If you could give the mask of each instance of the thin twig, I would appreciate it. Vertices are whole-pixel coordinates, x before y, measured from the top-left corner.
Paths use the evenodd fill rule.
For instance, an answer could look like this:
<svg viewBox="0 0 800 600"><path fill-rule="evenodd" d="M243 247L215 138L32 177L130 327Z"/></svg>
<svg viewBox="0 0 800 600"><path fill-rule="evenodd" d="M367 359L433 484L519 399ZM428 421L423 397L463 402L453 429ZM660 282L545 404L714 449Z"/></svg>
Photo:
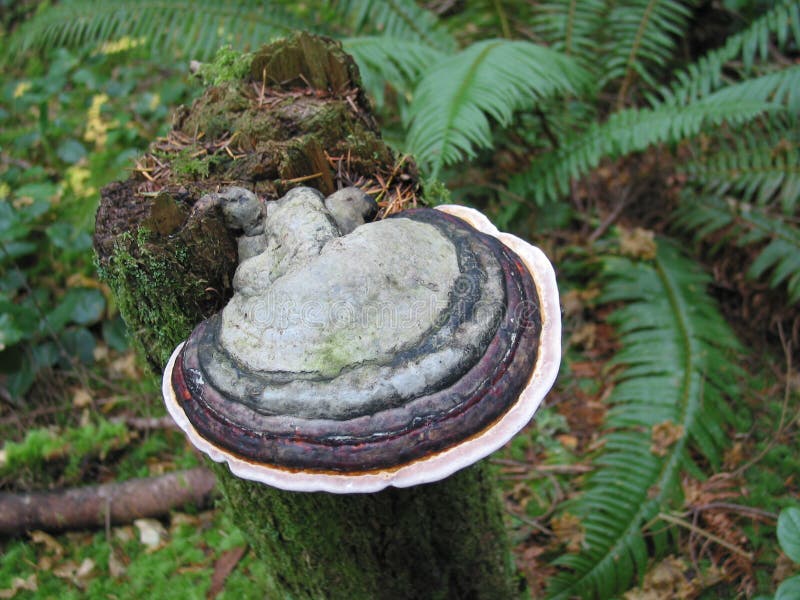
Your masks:
<svg viewBox="0 0 800 600"><path fill-rule="evenodd" d="M749 513L773 520L777 520L778 516L777 514L764 510L753 507L741 505L733 503L719 502L711 502L706 504L692 507L692 510L699 512L705 510L717 510L715 509L727 510L745 513Z"/></svg>
<svg viewBox="0 0 800 600"><path fill-rule="evenodd" d="M291 184L298 183L306 181L317 178L322 176L322 172L318 172L313 174L299 177L283 181L283 183Z"/></svg>
<svg viewBox="0 0 800 600"><path fill-rule="evenodd" d="M526 516L520 514L512 510L506 505L505 509L511 516L530 526L541 533L550 536L554 535L552 531L546 527L542 525L536 521Z"/></svg>
<svg viewBox="0 0 800 600"><path fill-rule="evenodd" d="M628 194L626 190L621 199L617 204L612 211L590 235L587 239L587 243L590 245L595 243L619 217L623 211L630 202L630 194Z"/></svg>
<svg viewBox="0 0 800 600"><path fill-rule="evenodd" d="M738 554L752 561L753 557L752 553L747 552L735 545L683 519L666 513L660 512L657 516L658 519L680 526L694 533L701 535L709 540L714 542L737 554Z"/></svg>

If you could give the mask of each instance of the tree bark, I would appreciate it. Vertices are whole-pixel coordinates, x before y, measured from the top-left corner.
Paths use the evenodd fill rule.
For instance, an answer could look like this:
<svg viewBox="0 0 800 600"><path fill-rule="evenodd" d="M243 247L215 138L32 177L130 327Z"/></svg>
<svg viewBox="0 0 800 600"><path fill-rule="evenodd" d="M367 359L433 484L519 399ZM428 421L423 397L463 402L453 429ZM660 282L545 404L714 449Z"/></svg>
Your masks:
<svg viewBox="0 0 800 600"><path fill-rule="evenodd" d="M130 180L105 187L98 212L95 242L101 272L117 297L120 310L148 362L160 373L174 347L186 338L195 325L220 309L230 296L236 261L235 232L226 230L219 210L200 201L204 193L229 184L248 187L264 198L275 199L300 181L328 193L351 183L378 190L384 214L416 199L418 188L413 162L396 159L381 139L360 85L357 67L336 41L300 34L261 48L235 77L213 86L189 109L179 109L170 136L154 143L151 153L142 158ZM505 537L500 500L489 466L480 463L438 483L371 494L349 495L287 492L233 477L225 466L214 465L228 507L261 559L271 566L270 589L258 592L266 597L317 598L514 598L511 558Z"/></svg>

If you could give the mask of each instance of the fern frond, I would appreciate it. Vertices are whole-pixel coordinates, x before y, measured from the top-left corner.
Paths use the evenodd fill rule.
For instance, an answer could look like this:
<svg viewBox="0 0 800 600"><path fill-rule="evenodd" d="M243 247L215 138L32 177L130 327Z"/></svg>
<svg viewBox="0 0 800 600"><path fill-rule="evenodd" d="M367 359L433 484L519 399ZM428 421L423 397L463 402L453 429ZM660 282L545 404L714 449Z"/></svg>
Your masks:
<svg viewBox="0 0 800 600"><path fill-rule="evenodd" d="M311 29L311 25L300 20L281 6L252 0L233 0L229 2L211 3L194 0L173 0L169 2L148 0L122 0L111 2L103 0L65 0L41 12L18 29L9 42L10 55L16 55L29 49L57 46L78 47L93 47L103 42L126 36L142 40L155 52L179 50L185 55L200 60L212 57L220 46L227 44L243 50L256 48L278 36L286 35L298 29Z"/></svg>
<svg viewBox="0 0 800 600"><path fill-rule="evenodd" d="M438 17L433 13L420 7L412 0L336 0L334 9L349 23L356 34L376 34L398 39L421 42L427 46L445 52L452 52L456 47L455 40L439 21Z"/></svg>
<svg viewBox="0 0 800 600"><path fill-rule="evenodd" d="M566 570L551 579L551 598L609 598L626 589L635 576L644 574L648 557L643 528L661 512L675 506L680 497L680 470L690 462L689 445L712 464L718 464L726 439L723 426L729 415L724 398L736 394L729 355L741 348L712 299L704 291L709 278L670 243L659 239L655 260L647 262L612 256L604 261L605 284L602 301L626 303L611 315L620 335L622 347L614 362L628 367L620 373L609 401L612 405L608 415L604 449L595 462L599 469L588 478L585 493L567 504L566 510L580 519L586 536L581 553L564 555L555 562ZM659 441L655 433L659 427L666 427L670 435Z"/></svg>
<svg viewBox="0 0 800 600"><path fill-rule="evenodd" d="M585 132L574 134L558 150L539 156L527 172L515 176L510 183L510 190L523 197L530 197L538 203L556 199L568 191L570 181L581 177L598 165L603 158L616 158L633 152L637 152L659 143L675 143L697 134L708 126L725 122L732 125L742 124L767 111L780 108L780 102L796 103L797 99L799 67L795 66L781 71L735 84L685 106L665 105L650 109L627 109L613 114L605 123L592 123Z"/></svg>
<svg viewBox="0 0 800 600"><path fill-rule="evenodd" d="M597 40L598 34L605 25L606 2L602 0L552 0L547 2L537 3L533 6L532 28L534 32L546 42L553 49L578 59L583 67L593 71L598 68L597 57L599 49Z"/></svg>
<svg viewBox="0 0 800 600"><path fill-rule="evenodd" d="M427 72L415 91L409 110L410 127L406 147L435 178L442 166L476 155L474 147L485 148L492 144L489 116L504 126L510 122L513 112L561 93L575 93L588 82L588 74L572 60L557 52L525 41L487 40L470 45L463 51L440 62Z"/></svg>
<svg viewBox="0 0 800 600"><path fill-rule="evenodd" d="M783 105L787 108L790 115L796 115L800 110L800 65L796 65L731 85L723 88L706 97L706 100L723 103L736 102L749 102L755 100L769 100L775 104Z"/></svg>
<svg viewBox="0 0 800 600"><path fill-rule="evenodd" d="M764 205L778 203L785 214L792 214L800 201L800 135L795 122L783 123L768 123L764 125L760 124L750 132L748 128L737 131L735 141L724 141L720 148L707 152L687 163L682 170L688 175L691 182L701 185L705 193L721 197L731 194L746 202Z"/></svg>
<svg viewBox="0 0 800 600"><path fill-rule="evenodd" d="M444 58L443 53L420 42L383 36L365 36L342 39L344 49L353 56L359 67L363 85L375 100L378 106L383 106L384 86L389 83L399 90L411 90L426 70Z"/></svg>
<svg viewBox="0 0 800 600"><path fill-rule="evenodd" d="M770 215L765 207L757 207L730 199L726 200L713 195L685 197L676 213L675 223L678 227L694 233L695 239L703 239L714 233L721 233L725 239L732 239L740 247L759 245L763 246L745 274L750 278L761 279L771 272L768 283L772 289L785 284L792 303L800 302L800 230L782 218Z"/></svg>
<svg viewBox="0 0 800 600"><path fill-rule="evenodd" d="M669 62L672 57L677 40L684 35L691 12L685 4L677 0L629 0L616 3L608 18L609 30L609 44L604 61L605 73L601 83L605 85L612 81L620 81L617 106L622 106L635 79L639 77L647 86L654 86L656 81L655 77L661 67Z"/></svg>
<svg viewBox="0 0 800 600"><path fill-rule="evenodd" d="M770 45L773 40L778 49L783 50L791 46L800 47L800 5L794 0L779 0L774 7L744 30L729 37L722 47L710 52L684 70L674 74L672 84L661 88L656 95L650 96L649 101L652 106L668 103L678 105L684 104L707 95L724 85L723 70L734 60L742 63L744 74L748 74L757 60L767 61Z"/></svg>

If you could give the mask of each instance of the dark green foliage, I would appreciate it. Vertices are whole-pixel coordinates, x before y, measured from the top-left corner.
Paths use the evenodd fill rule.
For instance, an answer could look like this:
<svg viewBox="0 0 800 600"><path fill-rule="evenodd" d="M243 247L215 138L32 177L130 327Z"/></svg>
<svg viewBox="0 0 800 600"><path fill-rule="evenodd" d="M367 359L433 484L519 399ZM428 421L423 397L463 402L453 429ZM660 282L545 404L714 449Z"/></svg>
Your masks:
<svg viewBox="0 0 800 600"><path fill-rule="evenodd" d="M379 36L363 36L346 38L342 40L344 48L358 63L363 84L380 107L384 105L385 85L389 81L399 91L409 94L415 84L432 64L438 63L443 57L443 53L434 48L406 38L383 35Z"/></svg>
<svg viewBox="0 0 800 600"><path fill-rule="evenodd" d="M353 32L360 35L380 33L381 35L399 40L403 40L447 52L454 50L456 44L454 38L438 20L434 14L422 8L412 0L336 0L335 10L351 28Z"/></svg>
<svg viewBox="0 0 800 600"><path fill-rule="evenodd" d="M524 41L486 40L473 44L462 52L441 61L433 68L428 70L417 87L409 111L410 124L407 141L408 148L435 178L444 165L455 163L465 155L475 156L474 148L486 148L492 145L489 117L503 126L509 124L514 111L532 106L546 98L576 93L588 83L589 75L566 57L545 48Z"/></svg>
<svg viewBox="0 0 800 600"><path fill-rule="evenodd" d="M765 76L765 80L755 80L740 84L741 88L732 87L685 106L664 106L653 109L628 109L615 113L604 123L592 123L586 130L568 137L556 151L545 154L535 161L529 171L514 178L510 187L515 193L534 199L540 204L557 199L566 193L572 180L582 177L599 165L602 159L619 157L644 150L659 143L674 143L698 134L705 129L725 123L736 124L744 123L772 108L773 104L768 100L770 93L785 82L786 77Z"/></svg>
<svg viewBox="0 0 800 600"><path fill-rule="evenodd" d="M730 415L726 400L737 396L737 383L731 359L742 348L705 290L709 278L667 240L660 240L652 262L613 256L603 260L605 283L601 302L623 303L609 318L619 333L622 347L611 363L621 367L611 396L603 449L594 461L597 469L587 480L583 493L565 506L564 511L579 517L585 534L582 552L564 555L555 562L569 570L554 576L550 590L554 598L589 597L608 598L628 588L634 578L643 576L649 556L644 534L652 535L656 548L665 545L663 526L653 524L659 513L680 506L679 475L692 459L690 450L717 467L728 436L723 428Z"/></svg>
<svg viewBox="0 0 800 600"><path fill-rule="evenodd" d="M747 276L754 279L766 278L767 273L770 287L785 285L791 302L798 302L800 298L800 231L796 226L763 208L730 199L726 200L716 196L687 195L675 215L677 225L693 233L698 240L713 235L740 246L755 246L759 248L758 255L747 270Z"/></svg>
<svg viewBox="0 0 800 600"><path fill-rule="evenodd" d="M254 48L274 38L308 26L282 7L273 3L266 11L263 3L245 0L236 0L232 2L199 4L190 0L162 2L131 0L108 2L101 0L66 0L43 12L34 19L27 22L17 31L10 44L10 53L15 55L31 49L59 46L93 46L125 36L134 39L142 38L154 54L177 50L194 59L206 59L212 57L220 46L230 42L240 48Z"/></svg>
<svg viewBox="0 0 800 600"><path fill-rule="evenodd" d="M719 147L699 155L693 160L686 163L682 169L703 192L718 197L733 196L745 202L780 209L785 215L790 215L800 200L800 133L792 118L766 120L742 130L735 138L720 140Z"/></svg>
<svg viewBox="0 0 800 600"><path fill-rule="evenodd" d="M533 198L540 203L556 200L565 194L572 180L580 178L599 165L601 160L618 158L660 144L673 144L726 124L733 126L742 125L769 111L795 111L800 103L800 67L795 66L730 85L700 99L682 105L667 103L648 109L624 109L613 114L604 122L591 124L582 131L566 136L557 150L540 155L527 172L514 178L511 187L515 193Z"/></svg>
<svg viewBox="0 0 800 600"><path fill-rule="evenodd" d="M534 7L533 27L552 48L579 60L586 69L596 69L596 59L602 43L601 33L605 23L607 4L604 0L570 0L563 1L537 2Z"/></svg>
<svg viewBox="0 0 800 600"><path fill-rule="evenodd" d="M780 49L800 45L800 6L793 0L780 0L774 7L739 33L730 36L720 48L709 52L704 56L674 74L672 83L660 88L657 96L651 97L651 105L666 103L680 104L705 96L726 84L727 78L723 77L723 71L738 70L745 76L753 73L757 64L768 61L770 44L775 44Z"/></svg>
<svg viewBox="0 0 800 600"><path fill-rule="evenodd" d="M765 121L761 127L744 129L740 138L733 141L723 140L715 151L687 164L686 170L691 186L684 191L680 205L673 217L676 225L699 241L713 238L716 248L720 248L723 242L754 249L757 255L747 269L747 276L754 279L766 279L770 287L786 286L791 303L800 301L800 232L794 218L800 196L800 176L797 123L794 113ZM790 93L800 93L800 86L793 86Z"/></svg>
<svg viewBox="0 0 800 600"><path fill-rule="evenodd" d="M607 20L609 29L605 34L607 38L602 66L601 86L613 82L618 89L617 106L622 106L628 99L628 94L635 80L641 80L647 87L653 87L656 83L655 75L671 62L677 42L684 34L691 13L690 6L693 2L683 2L675 0L630 0L613 4Z"/></svg>

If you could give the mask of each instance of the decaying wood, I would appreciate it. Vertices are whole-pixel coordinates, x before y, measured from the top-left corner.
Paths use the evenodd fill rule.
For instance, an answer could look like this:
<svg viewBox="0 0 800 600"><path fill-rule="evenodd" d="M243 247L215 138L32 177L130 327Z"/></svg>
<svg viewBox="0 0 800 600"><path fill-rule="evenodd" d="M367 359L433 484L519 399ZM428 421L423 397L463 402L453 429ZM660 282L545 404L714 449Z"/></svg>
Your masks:
<svg viewBox="0 0 800 600"><path fill-rule="evenodd" d="M214 474L207 468L195 468L155 477L136 479L125 482L75 488L59 491L22 494L6 493L0 494L0 536L13 536L34 530L56 531L104 526L106 523L115 524L129 523L138 518L164 516L172 509L192 503L198 506L207 506L213 498L216 481Z"/></svg>

